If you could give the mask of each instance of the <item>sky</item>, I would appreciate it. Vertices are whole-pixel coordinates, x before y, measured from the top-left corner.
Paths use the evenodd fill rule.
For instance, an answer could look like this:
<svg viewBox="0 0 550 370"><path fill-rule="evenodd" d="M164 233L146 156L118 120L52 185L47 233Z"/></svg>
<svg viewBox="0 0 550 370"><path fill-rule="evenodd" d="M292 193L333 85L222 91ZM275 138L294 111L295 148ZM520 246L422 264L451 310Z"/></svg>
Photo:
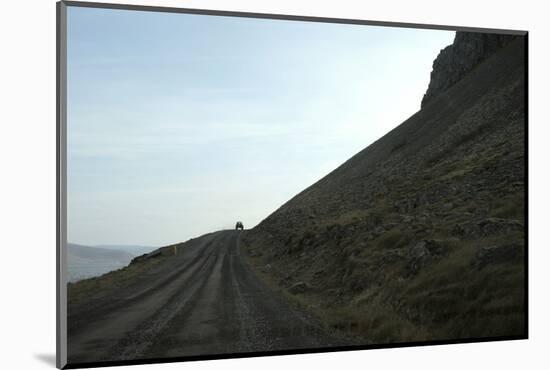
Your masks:
<svg viewBox="0 0 550 370"><path fill-rule="evenodd" d="M68 7L67 74L67 135L68 241L86 245L117 244L161 246L182 241L221 229L233 228L238 219L247 228L253 227L291 198L321 178L418 111L427 86L433 61L441 49L452 43L454 32L447 31L243 18Z"/></svg>

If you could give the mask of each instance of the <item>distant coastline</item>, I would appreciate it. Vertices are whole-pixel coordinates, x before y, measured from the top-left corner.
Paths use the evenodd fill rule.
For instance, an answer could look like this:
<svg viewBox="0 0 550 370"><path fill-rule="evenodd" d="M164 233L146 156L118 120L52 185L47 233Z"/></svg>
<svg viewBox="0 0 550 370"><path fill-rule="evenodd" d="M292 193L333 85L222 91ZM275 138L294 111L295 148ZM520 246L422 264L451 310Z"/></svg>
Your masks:
<svg viewBox="0 0 550 370"><path fill-rule="evenodd" d="M100 276L104 274L127 266L134 257L153 251L157 247L139 246L117 245L86 246L73 243L68 243L68 263L67 268L68 278L68 282L74 282L94 277Z"/></svg>

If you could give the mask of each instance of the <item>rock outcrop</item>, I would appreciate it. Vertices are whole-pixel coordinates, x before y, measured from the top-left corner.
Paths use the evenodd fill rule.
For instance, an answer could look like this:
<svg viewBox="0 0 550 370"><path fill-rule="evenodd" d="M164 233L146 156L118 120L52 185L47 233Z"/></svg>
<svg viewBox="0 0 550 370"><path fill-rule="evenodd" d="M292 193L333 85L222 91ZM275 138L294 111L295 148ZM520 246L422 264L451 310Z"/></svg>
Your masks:
<svg viewBox="0 0 550 370"><path fill-rule="evenodd" d="M457 32L453 43L442 50L434 61L429 86L421 102L422 107L439 94L443 92L460 80L469 72L487 58L519 36L468 32Z"/></svg>

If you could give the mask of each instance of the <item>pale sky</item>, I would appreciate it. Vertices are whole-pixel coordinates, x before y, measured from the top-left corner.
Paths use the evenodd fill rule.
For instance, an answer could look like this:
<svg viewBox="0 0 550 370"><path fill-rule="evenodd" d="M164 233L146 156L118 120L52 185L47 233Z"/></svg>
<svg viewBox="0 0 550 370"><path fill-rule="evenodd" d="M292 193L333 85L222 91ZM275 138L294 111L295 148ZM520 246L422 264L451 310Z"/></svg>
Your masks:
<svg viewBox="0 0 550 370"><path fill-rule="evenodd" d="M440 50L452 42L455 32L414 29L130 11L68 7L68 241L81 244L126 244L160 246L183 241L213 231L233 227L237 220L243 221L245 228L253 227L288 200L395 127L417 111L428 84L432 63Z"/></svg>

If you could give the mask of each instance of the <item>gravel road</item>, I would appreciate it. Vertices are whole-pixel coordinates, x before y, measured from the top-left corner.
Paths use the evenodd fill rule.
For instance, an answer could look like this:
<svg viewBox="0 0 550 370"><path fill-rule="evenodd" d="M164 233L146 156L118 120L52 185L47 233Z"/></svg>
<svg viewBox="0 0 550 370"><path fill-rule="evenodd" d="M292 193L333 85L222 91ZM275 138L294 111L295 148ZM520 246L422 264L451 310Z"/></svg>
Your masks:
<svg viewBox="0 0 550 370"><path fill-rule="evenodd" d="M68 321L79 324L70 325L68 341L69 364L104 361L175 357L308 348L319 348L344 344L341 339L332 338L311 318L289 306L282 297L268 289L242 259L239 247L239 231L226 230L206 235L183 245L169 263L163 264L163 269L140 287L117 293L117 297L105 297L100 305L94 305L71 312Z"/></svg>

